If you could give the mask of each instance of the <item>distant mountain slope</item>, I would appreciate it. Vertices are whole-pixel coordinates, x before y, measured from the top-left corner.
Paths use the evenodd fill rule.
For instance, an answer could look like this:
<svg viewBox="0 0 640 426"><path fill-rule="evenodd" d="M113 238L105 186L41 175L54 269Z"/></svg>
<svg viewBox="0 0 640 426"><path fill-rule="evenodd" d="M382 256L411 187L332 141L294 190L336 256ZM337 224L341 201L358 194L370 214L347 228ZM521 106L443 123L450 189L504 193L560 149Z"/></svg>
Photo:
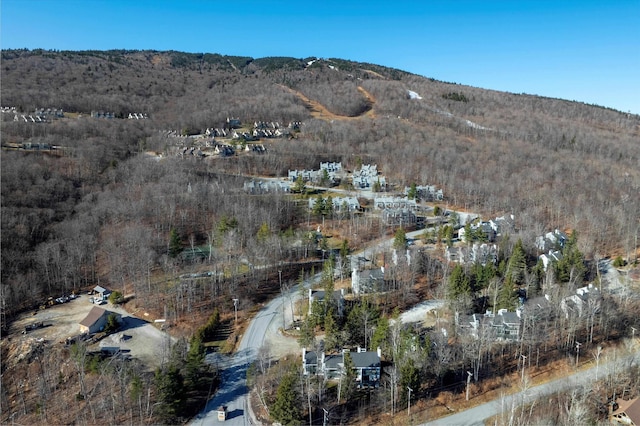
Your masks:
<svg viewBox="0 0 640 426"><path fill-rule="evenodd" d="M450 203L489 214L512 212L520 217L522 227L532 235L553 227L580 229L591 248L603 246L631 249L635 236L640 208L640 117L605 108L558 99L488 90L438 81L383 66L336 59L270 57L255 59L250 57L151 51L48 51L6 50L2 52L2 104L30 112L39 107L54 107L87 115L94 111L113 111L118 118L133 112L147 113L152 119L138 126L137 145L154 131L170 129L196 131L223 125L227 117L238 117L246 123L263 120L304 122L303 132L296 141L280 141L263 160L250 160L253 171L283 176L289 168L314 168L320 159L342 161L351 167L359 161L375 162L399 189L413 182L436 184L444 188ZM119 124L126 137L118 139L116 155L126 157L138 150L127 141L133 135ZM20 140L31 136L18 126L3 125L3 135ZM114 131L106 124L98 125L106 131ZM228 162L219 167L237 168Z"/></svg>

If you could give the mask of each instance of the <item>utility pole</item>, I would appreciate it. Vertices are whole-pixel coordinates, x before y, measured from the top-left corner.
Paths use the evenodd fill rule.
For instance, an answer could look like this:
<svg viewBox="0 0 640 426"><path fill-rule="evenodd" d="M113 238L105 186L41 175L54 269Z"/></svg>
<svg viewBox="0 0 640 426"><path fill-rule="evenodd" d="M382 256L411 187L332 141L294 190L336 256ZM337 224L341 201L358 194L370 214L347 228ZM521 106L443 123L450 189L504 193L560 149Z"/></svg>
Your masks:
<svg viewBox="0 0 640 426"><path fill-rule="evenodd" d="M411 393L413 390L408 386L407 385L408 393L408 417L410 420L410 405Z"/></svg>
<svg viewBox="0 0 640 426"><path fill-rule="evenodd" d="M285 305L284 294L284 290L282 286L282 270L278 270L279 276L279 281L282 298L283 298L282 303L282 310L283 326L283 330L287 329L286 328L285 317Z"/></svg>
<svg viewBox="0 0 640 426"><path fill-rule="evenodd" d="M467 380L466 391L466 401L470 400L469 399L469 389L471 378L473 377L473 373L467 371L468 376Z"/></svg>
<svg viewBox="0 0 640 426"><path fill-rule="evenodd" d="M581 345L582 345L581 343L576 341L576 348L577 352L576 357L576 367L578 367L579 357L579 350Z"/></svg>
<svg viewBox="0 0 640 426"><path fill-rule="evenodd" d="M234 326L237 322L237 306L239 299L235 298L232 299L234 304L235 317Z"/></svg>

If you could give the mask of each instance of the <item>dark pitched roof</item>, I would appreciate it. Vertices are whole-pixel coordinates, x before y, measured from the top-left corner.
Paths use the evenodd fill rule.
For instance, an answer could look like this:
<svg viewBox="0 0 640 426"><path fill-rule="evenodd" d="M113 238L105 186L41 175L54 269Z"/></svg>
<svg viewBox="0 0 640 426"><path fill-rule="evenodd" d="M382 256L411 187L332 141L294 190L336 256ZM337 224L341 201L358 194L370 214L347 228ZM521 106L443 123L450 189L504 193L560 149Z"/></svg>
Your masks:
<svg viewBox="0 0 640 426"><path fill-rule="evenodd" d="M318 360L317 353L314 351L310 351L305 353L305 360L304 358L305 365L316 365L318 364Z"/></svg>
<svg viewBox="0 0 640 426"><path fill-rule="evenodd" d="M356 353L352 352L350 354L354 364L355 368L360 368L375 367L380 365L380 358L376 352L364 352Z"/></svg>
<svg viewBox="0 0 640 426"><path fill-rule="evenodd" d="M105 310L96 306L94 306L88 314L79 324L86 327L90 327L108 311Z"/></svg>

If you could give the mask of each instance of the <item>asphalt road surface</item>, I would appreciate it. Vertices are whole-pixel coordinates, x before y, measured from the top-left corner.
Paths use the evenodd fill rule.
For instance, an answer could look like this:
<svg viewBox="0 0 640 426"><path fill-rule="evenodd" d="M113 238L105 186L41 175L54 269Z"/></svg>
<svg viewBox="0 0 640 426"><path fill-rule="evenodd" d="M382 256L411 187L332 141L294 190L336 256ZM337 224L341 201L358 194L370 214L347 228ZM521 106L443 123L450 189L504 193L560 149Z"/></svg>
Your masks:
<svg viewBox="0 0 640 426"><path fill-rule="evenodd" d="M640 360L640 351L636 348L635 352L615 360L606 361L603 356L599 366L578 372L570 376L561 378L511 395L496 399L492 401L455 414L422 424L421 426L469 426L484 425L484 421L503 412L509 412L515 407L532 402L542 396L563 390L586 386L595 381L596 377L603 378L617 371L621 371L631 364L637 364Z"/></svg>

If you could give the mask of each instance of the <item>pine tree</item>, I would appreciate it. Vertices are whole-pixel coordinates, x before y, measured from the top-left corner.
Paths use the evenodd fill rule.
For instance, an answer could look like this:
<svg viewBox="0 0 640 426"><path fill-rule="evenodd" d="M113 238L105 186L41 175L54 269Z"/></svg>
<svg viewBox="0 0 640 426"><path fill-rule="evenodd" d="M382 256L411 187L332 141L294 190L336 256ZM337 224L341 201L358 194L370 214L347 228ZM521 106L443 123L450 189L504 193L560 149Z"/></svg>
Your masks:
<svg viewBox="0 0 640 426"><path fill-rule="evenodd" d="M263 222L259 229L257 233L257 240L260 242L265 242L269 236L271 232L267 223Z"/></svg>
<svg viewBox="0 0 640 426"><path fill-rule="evenodd" d="M406 247L407 243L406 231L401 227L396 231L394 239L393 246L396 249L401 249Z"/></svg>
<svg viewBox="0 0 640 426"><path fill-rule="evenodd" d="M415 183L412 183L407 193L407 197L408 199L415 200L417 197L417 187Z"/></svg>
<svg viewBox="0 0 640 426"><path fill-rule="evenodd" d="M340 394L339 398L344 400L348 402L353 395L356 389L356 385L355 378L356 380L355 366L352 358L349 352L345 352L343 355L343 367L341 376L340 381Z"/></svg>
<svg viewBox="0 0 640 426"><path fill-rule="evenodd" d="M276 393L276 398L271 411L271 417L277 421L284 425L295 425L300 423L300 413L299 406L296 395L297 385L296 387L297 377L295 373L287 373L281 380Z"/></svg>
<svg viewBox="0 0 640 426"><path fill-rule="evenodd" d="M456 264L451 273L449 277L449 294L448 296L450 300L454 300L464 295L468 296L471 295L471 290L470 281L464 270L460 264Z"/></svg>
<svg viewBox="0 0 640 426"><path fill-rule="evenodd" d="M498 299L497 301L498 305L495 309L503 309L514 310L517 306L518 301L518 297L514 283L511 277L511 275L507 275L504 280L503 284L498 294Z"/></svg>
<svg viewBox="0 0 640 426"><path fill-rule="evenodd" d="M292 192L299 193L305 193L306 191L306 184L303 179L302 176L299 175L294 182L294 184L292 187Z"/></svg>
<svg viewBox="0 0 640 426"><path fill-rule="evenodd" d="M177 257L182 251L182 245L180 237L176 229L172 228L170 231L169 240L169 256L173 258Z"/></svg>
<svg viewBox="0 0 640 426"><path fill-rule="evenodd" d="M325 316L324 326L325 334L325 349L329 351L339 348L339 340L338 329L333 314L333 310L329 310Z"/></svg>

